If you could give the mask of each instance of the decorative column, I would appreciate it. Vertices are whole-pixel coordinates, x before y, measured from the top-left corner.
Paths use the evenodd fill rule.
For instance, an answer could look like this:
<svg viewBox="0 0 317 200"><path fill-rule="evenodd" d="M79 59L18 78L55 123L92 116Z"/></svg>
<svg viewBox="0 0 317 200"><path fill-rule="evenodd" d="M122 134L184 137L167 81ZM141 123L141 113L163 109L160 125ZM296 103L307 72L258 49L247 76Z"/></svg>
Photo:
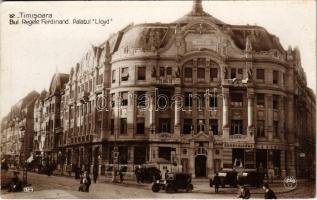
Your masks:
<svg viewBox="0 0 317 200"><path fill-rule="evenodd" d="M155 92L157 91L153 90L155 91L151 91L147 94L149 94L149 120L150 134L155 133L155 110L156 112L155 103L156 99L155 99L156 97Z"/></svg>
<svg viewBox="0 0 317 200"><path fill-rule="evenodd" d="M294 146L290 146L288 151L286 155L287 157L287 167L288 175L291 176L296 176L295 161L295 148Z"/></svg>
<svg viewBox="0 0 317 200"><path fill-rule="evenodd" d="M134 130L135 116L135 104L134 91L130 91L128 94L128 101L127 118L127 135L131 136L134 135Z"/></svg>
<svg viewBox="0 0 317 200"><path fill-rule="evenodd" d="M189 158L189 173L193 174L192 175L192 178L195 178L195 150L194 141L192 141L190 142L189 155L190 155Z"/></svg>
<svg viewBox="0 0 317 200"><path fill-rule="evenodd" d="M211 178L214 173L213 164L214 160L213 151L213 142L209 142L208 147L207 165L207 174L208 178Z"/></svg>
<svg viewBox="0 0 317 200"><path fill-rule="evenodd" d="M284 99L285 99L282 95L279 99L279 123L280 129L279 127L280 133L280 137L282 141L285 141L285 128L287 127L284 127L285 123L284 124L285 120L284 104Z"/></svg>
<svg viewBox="0 0 317 200"><path fill-rule="evenodd" d="M176 87L175 90L175 94L174 92L175 98L175 109L174 114L175 112L174 127L174 132L175 136L179 136L180 134L180 119L181 105L180 98L181 98L180 94L181 96L181 91L180 87Z"/></svg>
<svg viewBox="0 0 317 200"><path fill-rule="evenodd" d="M229 109L228 105L229 93L229 89L227 88L222 88L223 106L223 114L222 112L223 120L223 137L225 138L229 138Z"/></svg>
<svg viewBox="0 0 317 200"><path fill-rule="evenodd" d="M254 138L254 131L253 127L254 129L253 122L253 113L254 97L254 93L253 89L251 90L252 89L248 90L247 96L247 100L248 108L247 106L248 114L248 126L247 131L248 137L252 138L253 140Z"/></svg>

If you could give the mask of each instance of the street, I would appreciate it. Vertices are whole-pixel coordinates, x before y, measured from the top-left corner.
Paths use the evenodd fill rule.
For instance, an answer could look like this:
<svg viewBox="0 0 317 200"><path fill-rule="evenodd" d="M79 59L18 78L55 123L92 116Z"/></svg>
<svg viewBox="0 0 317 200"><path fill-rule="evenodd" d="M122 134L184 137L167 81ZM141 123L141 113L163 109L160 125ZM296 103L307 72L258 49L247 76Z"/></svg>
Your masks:
<svg viewBox="0 0 317 200"><path fill-rule="evenodd" d="M34 192L6 193L6 191L2 191L1 198L9 199L16 198L30 199L39 198L69 199L80 198L88 199L111 198L170 198L168 199L176 198L180 199L205 198L220 198L218 199L227 198L236 198L236 193L237 189L233 188L220 189L220 194L214 194L214 188L210 188L207 181L194 181L194 191L190 193L183 192L168 194L163 191L157 193L153 193L150 188L150 184L142 184L138 185L125 183L121 184L117 183L118 184L109 183L102 179L96 184L92 183L89 193L78 192L79 180L69 177L51 176L41 175L33 173L28 173L28 182L32 184ZM277 198L310 198L314 197L315 185L309 182L301 182L294 191L284 193L280 193L278 188L283 188L278 186L273 188L277 194ZM251 190L251 198L263 198L262 189Z"/></svg>

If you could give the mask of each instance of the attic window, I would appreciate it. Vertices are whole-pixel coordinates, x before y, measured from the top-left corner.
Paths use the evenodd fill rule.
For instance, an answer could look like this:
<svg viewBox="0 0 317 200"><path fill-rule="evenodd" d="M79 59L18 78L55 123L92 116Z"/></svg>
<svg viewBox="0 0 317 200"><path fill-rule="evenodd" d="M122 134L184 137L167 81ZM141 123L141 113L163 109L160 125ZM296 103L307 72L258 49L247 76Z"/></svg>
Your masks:
<svg viewBox="0 0 317 200"><path fill-rule="evenodd" d="M129 74L128 67L125 67L121 69L121 80L123 81L127 81L129 78Z"/></svg>

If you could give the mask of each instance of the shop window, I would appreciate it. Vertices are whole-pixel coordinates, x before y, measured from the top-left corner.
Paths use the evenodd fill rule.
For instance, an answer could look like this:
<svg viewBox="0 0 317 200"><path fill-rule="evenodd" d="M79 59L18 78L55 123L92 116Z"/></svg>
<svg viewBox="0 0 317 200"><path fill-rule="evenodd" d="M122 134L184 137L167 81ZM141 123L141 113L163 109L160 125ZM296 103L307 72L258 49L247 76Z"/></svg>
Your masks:
<svg viewBox="0 0 317 200"><path fill-rule="evenodd" d="M264 108L265 107L265 103L264 94L256 94L256 98L257 108Z"/></svg>
<svg viewBox="0 0 317 200"><path fill-rule="evenodd" d="M145 163L146 161L146 148L145 146L141 146L139 147L134 147L134 164L136 164L140 165Z"/></svg>
<svg viewBox="0 0 317 200"><path fill-rule="evenodd" d="M236 77L236 69L235 68L231 68L230 71L230 75L231 79L237 78Z"/></svg>
<svg viewBox="0 0 317 200"><path fill-rule="evenodd" d="M241 120L231 120L231 124L230 133L231 135L238 134L243 134L243 121Z"/></svg>
<svg viewBox="0 0 317 200"><path fill-rule="evenodd" d="M159 132L165 132L169 133L171 132L171 128L170 119L168 118L160 118L159 121Z"/></svg>
<svg viewBox="0 0 317 200"><path fill-rule="evenodd" d="M275 70L273 70L273 84L279 84L279 72Z"/></svg>
<svg viewBox="0 0 317 200"><path fill-rule="evenodd" d="M127 118L121 118L120 121L120 134L127 134Z"/></svg>
<svg viewBox="0 0 317 200"><path fill-rule="evenodd" d="M210 119L209 122L211 131L212 131L214 135L218 135L218 119Z"/></svg>
<svg viewBox="0 0 317 200"><path fill-rule="evenodd" d="M137 67L138 80L146 80L146 67L144 66L141 66Z"/></svg>
<svg viewBox="0 0 317 200"><path fill-rule="evenodd" d="M185 93L185 107L192 107L192 93Z"/></svg>
<svg viewBox="0 0 317 200"><path fill-rule="evenodd" d="M121 68L121 81L128 81L129 77L129 72L128 67L123 67L125 68Z"/></svg>
<svg viewBox="0 0 317 200"><path fill-rule="evenodd" d="M256 69L256 79L264 82L265 78L265 70L263 69Z"/></svg>
<svg viewBox="0 0 317 200"><path fill-rule="evenodd" d="M197 78L200 79L205 79L205 68L198 68L197 73Z"/></svg>
<svg viewBox="0 0 317 200"><path fill-rule="evenodd" d="M159 158L163 158L169 161L171 160L171 154L172 148L168 147L159 147Z"/></svg>
<svg viewBox="0 0 317 200"><path fill-rule="evenodd" d="M191 134L192 120L193 119L184 119L183 128L183 134Z"/></svg>
<svg viewBox="0 0 317 200"><path fill-rule="evenodd" d="M127 106L128 104L128 92L122 92L121 95L121 106Z"/></svg>
<svg viewBox="0 0 317 200"><path fill-rule="evenodd" d="M265 137L265 121L263 120L258 120L257 123L257 130L256 128L257 132L257 136L260 137Z"/></svg>
<svg viewBox="0 0 317 200"><path fill-rule="evenodd" d="M216 68L210 68L210 80L213 81L217 81L218 79L218 69Z"/></svg>
<svg viewBox="0 0 317 200"><path fill-rule="evenodd" d="M189 67L185 68L185 78L192 78L192 68L187 68Z"/></svg>

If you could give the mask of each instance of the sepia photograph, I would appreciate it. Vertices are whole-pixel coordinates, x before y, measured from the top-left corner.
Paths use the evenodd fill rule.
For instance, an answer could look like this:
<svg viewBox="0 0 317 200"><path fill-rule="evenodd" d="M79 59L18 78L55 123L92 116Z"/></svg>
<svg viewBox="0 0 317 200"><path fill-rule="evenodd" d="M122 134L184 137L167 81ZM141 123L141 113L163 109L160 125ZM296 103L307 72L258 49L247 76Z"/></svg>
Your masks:
<svg viewBox="0 0 317 200"><path fill-rule="evenodd" d="M230 1L187 0L182 1L1 1L0 60L1 199L250 199L314 199L316 193L316 2L312 0L244 1Z"/></svg>

